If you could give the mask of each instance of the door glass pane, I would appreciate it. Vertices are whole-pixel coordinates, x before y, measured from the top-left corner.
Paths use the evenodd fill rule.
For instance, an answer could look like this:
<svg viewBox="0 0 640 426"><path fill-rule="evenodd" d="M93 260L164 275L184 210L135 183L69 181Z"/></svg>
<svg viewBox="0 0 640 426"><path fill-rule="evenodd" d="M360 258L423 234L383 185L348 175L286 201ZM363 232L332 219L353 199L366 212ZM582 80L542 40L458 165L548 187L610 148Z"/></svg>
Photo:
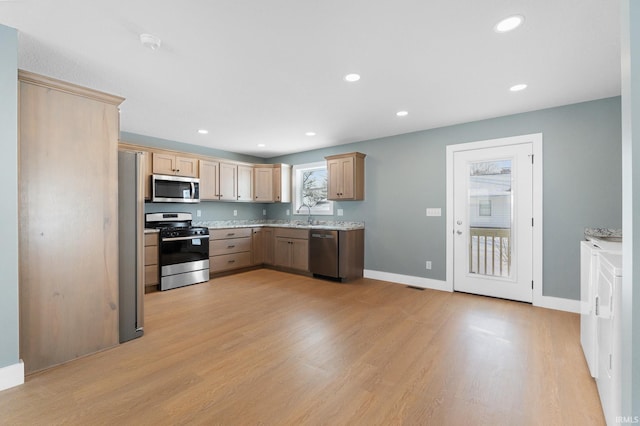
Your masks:
<svg viewBox="0 0 640 426"><path fill-rule="evenodd" d="M513 198L511 172L512 160L497 160L496 161L474 162L469 164L468 200L469 214L469 273L490 276L511 277L512 237L512 210Z"/></svg>

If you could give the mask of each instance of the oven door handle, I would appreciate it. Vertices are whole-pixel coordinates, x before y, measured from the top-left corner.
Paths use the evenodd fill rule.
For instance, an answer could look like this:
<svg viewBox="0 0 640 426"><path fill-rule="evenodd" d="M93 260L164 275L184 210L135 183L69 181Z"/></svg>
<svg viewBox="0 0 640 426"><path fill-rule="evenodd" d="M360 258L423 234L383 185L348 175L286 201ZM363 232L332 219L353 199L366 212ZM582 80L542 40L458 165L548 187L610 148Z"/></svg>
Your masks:
<svg viewBox="0 0 640 426"><path fill-rule="evenodd" d="M209 239L209 235L199 235L197 236L192 236L178 237L162 238L161 241L163 242L168 241L166 242L175 241L191 240L196 239Z"/></svg>

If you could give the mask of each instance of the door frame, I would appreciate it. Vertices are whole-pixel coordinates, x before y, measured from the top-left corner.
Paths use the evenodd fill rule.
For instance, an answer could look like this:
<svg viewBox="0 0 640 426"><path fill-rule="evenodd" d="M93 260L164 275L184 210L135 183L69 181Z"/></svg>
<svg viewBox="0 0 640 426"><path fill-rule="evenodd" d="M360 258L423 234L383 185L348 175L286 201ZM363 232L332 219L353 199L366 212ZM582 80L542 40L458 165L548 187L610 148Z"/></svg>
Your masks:
<svg viewBox="0 0 640 426"><path fill-rule="evenodd" d="M542 194L543 186L542 165L543 161L542 150L543 140L542 133L523 135L451 145L446 146L446 287L448 291L454 292L454 174L454 156L456 152L521 144L531 143L534 157L532 173L533 218L534 222L532 248L532 266L534 286L532 297L532 305L539 306L542 302L543 274L543 252L542 248L543 236L543 208L542 204L543 198Z"/></svg>

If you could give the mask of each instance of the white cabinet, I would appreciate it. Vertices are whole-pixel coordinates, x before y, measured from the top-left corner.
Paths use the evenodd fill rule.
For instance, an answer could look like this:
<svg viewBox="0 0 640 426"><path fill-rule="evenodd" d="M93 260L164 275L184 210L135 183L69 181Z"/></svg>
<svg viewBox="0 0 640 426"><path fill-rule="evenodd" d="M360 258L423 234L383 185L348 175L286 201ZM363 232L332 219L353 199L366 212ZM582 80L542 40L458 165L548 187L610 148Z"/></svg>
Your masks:
<svg viewBox="0 0 640 426"><path fill-rule="evenodd" d="M598 368L596 382L605 418L608 425L616 425L616 417L622 415L621 410L621 330L620 315L622 272L622 254L604 252L599 254L597 281L596 311L597 321L597 343L598 351L597 360Z"/></svg>
<svg viewBox="0 0 640 426"><path fill-rule="evenodd" d="M590 241L582 241L580 245L581 260L580 271L581 295L581 309L580 336L582 348L592 377L597 377L597 335L596 331L597 323L597 318L595 312L595 301L596 293L595 286L597 277L598 253L602 250Z"/></svg>

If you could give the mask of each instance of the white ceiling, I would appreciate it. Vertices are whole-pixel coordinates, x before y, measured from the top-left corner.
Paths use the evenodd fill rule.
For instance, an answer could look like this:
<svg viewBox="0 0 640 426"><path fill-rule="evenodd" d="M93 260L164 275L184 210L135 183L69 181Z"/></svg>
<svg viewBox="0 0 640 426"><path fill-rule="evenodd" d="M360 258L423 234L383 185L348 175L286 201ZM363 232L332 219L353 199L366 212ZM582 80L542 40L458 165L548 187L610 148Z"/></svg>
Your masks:
<svg viewBox="0 0 640 426"><path fill-rule="evenodd" d="M19 30L19 64L20 68L126 97L121 107L121 130L266 158L278 155L619 95L620 87L619 5L609 0L285 0L56 0L0 0L0 23ZM497 34L492 29L499 20L513 14L525 15L525 24L511 33ZM140 45L139 34L151 33L162 39L162 47L154 52ZM342 77L351 71L362 75L360 82L348 83ZM517 83L528 83L528 89L514 94L507 89ZM408 117L396 117L398 110L408 110ZM196 133L201 127L210 130L206 136ZM306 131L315 131L317 136L305 136Z"/></svg>

